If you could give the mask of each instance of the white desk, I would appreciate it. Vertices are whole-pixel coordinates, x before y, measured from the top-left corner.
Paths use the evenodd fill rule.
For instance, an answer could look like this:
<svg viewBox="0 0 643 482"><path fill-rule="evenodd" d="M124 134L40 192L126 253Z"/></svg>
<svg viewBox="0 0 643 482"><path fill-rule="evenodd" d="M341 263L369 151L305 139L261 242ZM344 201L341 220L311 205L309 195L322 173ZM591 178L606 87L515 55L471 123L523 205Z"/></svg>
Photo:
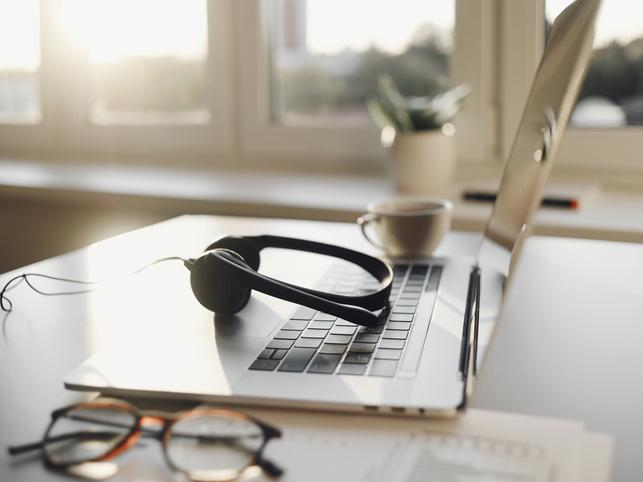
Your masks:
<svg viewBox="0 0 643 482"><path fill-rule="evenodd" d="M643 261L643 245L535 237L527 245L491 359L483 371L474 405L483 408L583 419L591 430L612 433L616 439L613 481L639 481L643 470L641 443L643 436L643 390L640 385L643 378L643 283L639 280ZM127 330L115 319L108 325L92 325L83 315L87 296L43 298L21 287L11 294L17 309L4 321L0 338L0 388L2 395L0 418L0 481L67 480L47 471L33 459L10 460L3 448L9 444L38 440L42 435L51 410L88 396L63 390L62 376L107 343L113 342ZM128 272L162 255L198 253L205 241L220 234L277 233L303 236L367 249L354 225L341 224L214 217L182 217L32 266L28 270L86 278L108 270ZM165 469L158 447L152 447L124 456L124 462L143 480L171 480L171 473ZM471 254L476 244L475 235L451 232L437 254ZM111 480L131 480L122 474Z"/></svg>

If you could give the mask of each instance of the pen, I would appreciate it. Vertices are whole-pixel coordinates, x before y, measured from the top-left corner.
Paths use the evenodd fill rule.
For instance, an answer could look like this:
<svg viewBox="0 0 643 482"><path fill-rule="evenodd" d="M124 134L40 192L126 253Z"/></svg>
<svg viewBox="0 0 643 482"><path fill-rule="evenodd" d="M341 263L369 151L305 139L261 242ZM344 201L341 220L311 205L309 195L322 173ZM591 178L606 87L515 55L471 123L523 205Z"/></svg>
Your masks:
<svg viewBox="0 0 643 482"><path fill-rule="evenodd" d="M546 207L553 207L567 209L579 209L579 203L576 199L548 196L544 196L541 202L541 206ZM464 191L463 196L464 200L479 202L494 202L496 199L496 194L492 193L476 191Z"/></svg>

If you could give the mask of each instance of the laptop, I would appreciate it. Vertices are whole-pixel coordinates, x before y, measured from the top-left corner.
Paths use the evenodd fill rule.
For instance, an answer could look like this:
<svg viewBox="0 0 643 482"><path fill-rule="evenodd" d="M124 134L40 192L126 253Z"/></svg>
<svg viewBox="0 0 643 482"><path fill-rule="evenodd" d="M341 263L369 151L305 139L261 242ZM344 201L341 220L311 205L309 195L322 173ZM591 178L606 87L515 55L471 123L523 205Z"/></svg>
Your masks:
<svg viewBox="0 0 643 482"><path fill-rule="evenodd" d="M600 0L576 0L555 19L505 168L494 207L489 218L476 257L428 258L401 261L393 259L394 279L389 308L381 312L382 326L362 327L324 313L254 293L250 304L232 320L205 311L192 296L185 272L180 267L162 266L153 273L155 283L154 294L136 296L140 304L105 315L99 306L94 316L129 316L135 328L140 317L154 317L155 328L151 342L120 340L101 350L65 377L65 387L76 390L98 391L111 396L177 398L221 403L435 416L451 416L466 407L475 386L478 366L486 356L511 278L536 209L589 62ZM293 253L269 253L268 274L285 280L303 272L316 287L344 294L365 293L378 287L370 275L348 264L328 265L328 260L300 263ZM174 280L169 303L146 303L146 296L157 297L166 280ZM141 291L146 284L137 277Z"/></svg>

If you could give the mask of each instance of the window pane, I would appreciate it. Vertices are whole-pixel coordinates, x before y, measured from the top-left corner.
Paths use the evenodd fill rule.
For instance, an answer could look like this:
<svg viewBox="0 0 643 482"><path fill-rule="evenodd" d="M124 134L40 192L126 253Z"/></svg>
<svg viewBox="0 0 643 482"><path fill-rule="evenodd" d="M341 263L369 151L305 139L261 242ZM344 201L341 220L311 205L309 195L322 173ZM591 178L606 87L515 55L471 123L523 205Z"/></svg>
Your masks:
<svg viewBox="0 0 643 482"><path fill-rule="evenodd" d="M618 127L643 124L643 21L643 3L629 0L604 0L599 14L593 58L575 110L570 122L577 127ZM548 25L572 0L546 0L546 16Z"/></svg>
<svg viewBox="0 0 643 482"><path fill-rule="evenodd" d="M376 92L378 79L383 73L392 76L402 93L408 95L424 95L435 94L447 86L449 56L452 50L455 9L453 0L384 0L376 2L365 0L271 0L266 3L271 35L271 98L273 123L294 125L369 125L365 100Z"/></svg>
<svg viewBox="0 0 643 482"><path fill-rule="evenodd" d="M161 2L152 0L65 0L63 7L63 23L71 46L85 55L89 63L89 118L96 123L140 124L145 123L203 123L209 120L206 89L207 75L207 27L206 0L165 0Z"/></svg>
<svg viewBox="0 0 643 482"><path fill-rule="evenodd" d="M41 117L39 74L40 64L40 44L38 0L0 0L0 123L38 123Z"/></svg>

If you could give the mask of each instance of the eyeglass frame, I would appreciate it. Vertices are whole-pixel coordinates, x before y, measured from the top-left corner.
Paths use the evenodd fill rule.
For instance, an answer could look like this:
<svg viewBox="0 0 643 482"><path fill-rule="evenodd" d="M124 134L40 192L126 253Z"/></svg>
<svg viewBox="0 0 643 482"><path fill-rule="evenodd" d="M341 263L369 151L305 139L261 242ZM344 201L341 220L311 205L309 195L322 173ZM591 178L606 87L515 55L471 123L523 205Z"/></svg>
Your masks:
<svg viewBox="0 0 643 482"><path fill-rule="evenodd" d="M143 425L145 421L161 422L162 426L159 431L147 431L153 438L161 442L164 458L168 466L175 472L185 475L188 479L200 482L232 482L241 476L244 471L251 467L259 467L271 477L277 477L283 474L283 469L271 461L263 457L263 452L268 442L282 436L281 430L243 412L224 408L205 406L199 406L192 409L180 411L175 414L164 412L148 410L141 410L126 401L108 398L101 398L93 401L77 403L54 410L42 440L37 442L8 447L9 454L16 455L39 449L43 450L43 459L46 465L51 468L61 470L87 463L108 461L125 452L136 445L145 429ZM176 466L171 460L167 450L172 426L179 421L197 416L201 414L211 416L245 421L255 424L261 431L263 438L260 447L252 452L252 457L248 463L237 469L217 469L212 472L234 472L233 476L217 478L196 478L188 471ZM59 419L66 413L72 410L85 408L104 408L122 410L135 417L131 430L123 436L122 440L106 453L91 459L60 463L52 460L45 448L48 441L48 435ZM124 426L120 428L129 428Z"/></svg>

